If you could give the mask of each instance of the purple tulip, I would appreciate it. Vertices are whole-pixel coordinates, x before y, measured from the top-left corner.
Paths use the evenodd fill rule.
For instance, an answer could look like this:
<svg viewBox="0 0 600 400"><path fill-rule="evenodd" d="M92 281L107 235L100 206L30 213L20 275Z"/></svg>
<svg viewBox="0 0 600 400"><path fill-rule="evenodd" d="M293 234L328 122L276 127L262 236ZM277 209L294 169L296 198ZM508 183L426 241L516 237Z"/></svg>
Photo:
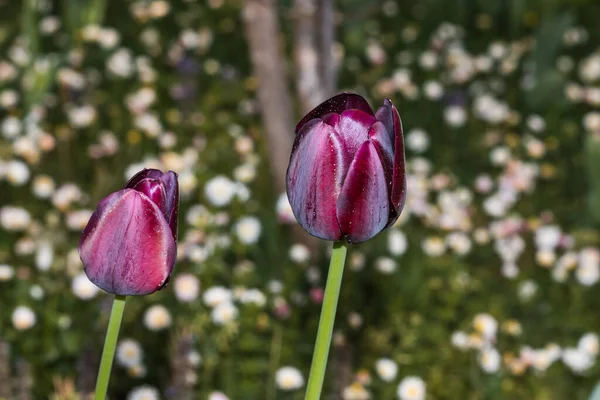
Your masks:
<svg viewBox="0 0 600 400"><path fill-rule="evenodd" d="M365 99L356 94L342 93L331 98L315 108L298 123L287 176L287 192L294 215L300 224L312 235L323 239L336 241L344 238L353 243L366 241L396 221L403 208L406 194L405 157L401 121L398 113L390 100L386 99L375 115Z"/></svg>
<svg viewBox="0 0 600 400"><path fill-rule="evenodd" d="M111 194L99 202L98 207L91 217L80 239L79 252L87 276L95 284L107 292L119 295L144 295L152 293L160 289L166 284L173 269L176 257L177 224L179 201L179 193L177 175L173 170L165 173L155 169L145 169L133 176L124 189Z"/></svg>

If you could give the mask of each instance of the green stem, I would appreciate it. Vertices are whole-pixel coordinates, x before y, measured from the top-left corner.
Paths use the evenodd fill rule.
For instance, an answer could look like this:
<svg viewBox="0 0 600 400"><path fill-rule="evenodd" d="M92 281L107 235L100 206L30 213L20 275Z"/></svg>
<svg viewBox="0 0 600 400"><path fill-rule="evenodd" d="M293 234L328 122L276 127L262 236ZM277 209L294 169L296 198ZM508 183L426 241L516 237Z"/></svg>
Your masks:
<svg viewBox="0 0 600 400"><path fill-rule="evenodd" d="M105 400L106 398L112 365L124 309L126 301L126 296L116 295L114 299L105 340L100 367L96 384L95 395L95 400Z"/></svg>
<svg viewBox="0 0 600 400"><path fill-rule="evenodd" d="M341 285L347 249L347 245L344 240L343 242L334 242L322 307L314 352L305 398L305 400L319 400L321 395L333 330L337 306Z"/></svg>

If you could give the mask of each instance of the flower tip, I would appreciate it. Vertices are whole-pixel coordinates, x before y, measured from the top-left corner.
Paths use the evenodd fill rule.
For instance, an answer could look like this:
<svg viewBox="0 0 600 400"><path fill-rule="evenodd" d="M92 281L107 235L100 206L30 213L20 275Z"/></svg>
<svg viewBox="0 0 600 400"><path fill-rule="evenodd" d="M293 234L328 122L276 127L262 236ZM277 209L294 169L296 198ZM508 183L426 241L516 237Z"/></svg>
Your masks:
<svg viewBox="0 0 600 400"><path fill-rule="evenodd" d="M365 99L361 96L355 93L347 92L342 92L321 103L321 104L317 106L304 117L297 125L295 130L296 134L310 121L316 118L321 118L326 115L331 113L340 114L344 111L354 109L362 111L374 117L373 111Z"/></svg>

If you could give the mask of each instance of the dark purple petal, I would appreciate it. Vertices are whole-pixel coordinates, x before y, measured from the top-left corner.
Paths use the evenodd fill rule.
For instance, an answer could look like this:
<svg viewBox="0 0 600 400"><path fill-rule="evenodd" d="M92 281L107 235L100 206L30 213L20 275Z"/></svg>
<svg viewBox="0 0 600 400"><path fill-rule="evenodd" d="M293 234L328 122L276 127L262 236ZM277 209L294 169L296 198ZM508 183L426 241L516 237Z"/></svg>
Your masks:
<svg viewBox="0 0 600 400"><path fill-rule="evenodd" d="M387 226L389 215L389 202L387 185L383 168L378 152L373 142L367 141L360 148L350 166L337 202L337 217L343 233L350 242L356 243L365 241L373 237Z"/></svg>
<svg viewBox="0 0 600 400"><path fill-rule="evenodd" d="M101 201L84 230L79 245L79 252L88 278L95 284L107 292L120 295L142 295L149 294L163 287L171 273L176 259L176 244L168 224L163 214L156 204L143 193L130 189L124 189L110 195Z"/></svg>
<svg viewBox="0 0 600 400"><path fill-rule="evenodd" d="M346 110L355 109L360 110L370 115L374 115L371 108L362 96L352 93L341 93L323 102L306 115L296 126L296 133L300 132L306 123L313 119L321 118L327 114L332 113L340 114Z"/></svg>
<svg viewBox="0 0 600 400"><path fill-rule="evenodd" d="M135 174L127 183L124 188L132 188L143 179L151 178L152 179L159 179L163 174L161 170L155 169L143 169L143 170Z"/></svg>
<svg viewBox="0 0 600 400"><path fill-rule="evenodd" d="M386 183L388 187L388 193L391 193L393 181L393 159L394 161L393 145L386 129L382 122L379 121L370 127L369 132L369 136L374 145L377 150L384 169L386 179Z"/></svg>
<svg viewBox="0 0 600 400"><path fill-rule="evenodd" d="M394 138L397 132L400 127L395 124L395 119L394 114L397 114L397 112L391 101L389 99L385 99L383 105L377 111L375 115L376 119L383 123L389 135L391 143L395 143Z"/></svg>
<svg viewBox="0 0 600 400"><path fill-rule="evenodd" d="M340 114L340 118L338 123L334 128L339 135L343 139L350 156L353 158L359 148L369 137L369 129L377 120L371 115L359 110L346 110Z"/></svg>
<svg viewBox="0 0 600 400"><path fill-rule="evenodd" d="M139 181L131 188L146 195L151 200L156 204L166 218L167 208L166 191L163 183L160 179L146 178Z"/></svg>
<svg viewBox="0 0 600 400"><path fill-rule="evenodd" d="M335 128L339 123L340 118L340 114L333 113L330 113L325 115L321 118L325 123Z"/></svg>
<svg viewBox="0 0 600 400"><path fill-rule="evenodd" d="M166 216L172 231L175 241L177 241L178 214L179 208L179 198L178 175L172 171L168 171L160 178L165 186L166 196Z"/></svg>
<svg viewBox="0 0 600 400"><path fill-rule="evenodd" d="M390 139L390 137L386 128L382 122L378 121L369 128L368 135L371 140L374 144L380 154L391 167L394 157L393 143Z"/></svg>
<svg viewBox="0 0 600 400"><path fill-rule="evenodd" d="M287 193L292 209L297 220L311 235L328 240L338 240L343 237L336 216L336 205L338 196L351 159L346 150L344 143L331 126L316 118L305 125L296 137L287 173Z"/></svg>
<svg viewBox="0 0 600 400"><path fill-rule="evenodd" d="M390 141L390 138L386 129L382 122L379 121L373 125L372 125L369 131L369 135L374 145L378 152L383 167L388 193L392 193L393 187L394 159L394 154L392 149L393 145ZM388 226L392 224L396 221L399 215L390 198L390 204L389 208L390 212L388 223Z"/></svg>
<svg viewBox="0 0 600 400"><path fill-rule="evenodd" d="M390 221L391 225L400 214L403 208L406 196L406 186L405 155L402 126L401 120L397 110L389 99L386 99L383 106L377 111L376 115L377 119L384 123L392 141L394 158L393 157L392 184L390 199L396 214L394 219Z"/></svg>

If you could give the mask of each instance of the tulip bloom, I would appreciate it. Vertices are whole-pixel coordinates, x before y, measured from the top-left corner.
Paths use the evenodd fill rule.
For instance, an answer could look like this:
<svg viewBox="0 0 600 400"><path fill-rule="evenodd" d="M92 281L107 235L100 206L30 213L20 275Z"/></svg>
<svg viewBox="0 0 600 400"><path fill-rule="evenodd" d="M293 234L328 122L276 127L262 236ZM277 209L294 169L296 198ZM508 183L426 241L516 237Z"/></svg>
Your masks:
<svg viewBox="0 0 600 400"><path fill-rule="evenodd" d="M87 276L95 284L107 292L118 295L143 295L152 293L162 288L166 283L173 269L176 257L177 223L179 196L177 174L172 171L165 173L155 169L145 169L138 173L128 182L123 190L113 193L99 202L98 206L84 230L79 243L79 252Z"/></svg>
<svg viewBox="0 0 600 400"><path fill-rule="evenodd" d="M366 241L396 221L403 208L406 194L405 158L401 122L398 112L388 98L375 114L362 96L349 93L342 93L326 101L314 109L298 123L287 176L287 192L294 215L300 224L312 235L323 239L337 241L344 238L353 243Z"/></svg>

